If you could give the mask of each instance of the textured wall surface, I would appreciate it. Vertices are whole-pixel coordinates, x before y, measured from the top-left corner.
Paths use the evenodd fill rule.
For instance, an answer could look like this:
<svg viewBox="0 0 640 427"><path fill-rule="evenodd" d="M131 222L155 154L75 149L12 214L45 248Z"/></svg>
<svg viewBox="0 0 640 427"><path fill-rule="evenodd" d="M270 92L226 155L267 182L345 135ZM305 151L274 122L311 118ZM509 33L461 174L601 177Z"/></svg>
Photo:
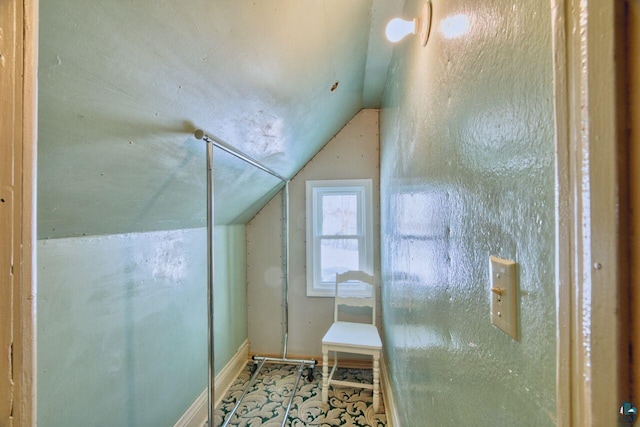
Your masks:
<svg viewBox="0 0 640 427"><path fill-rule="evenodd" d="M45 240L38 244L38 425L46 427L91 426L172 426L207 385L206 231L202 229L187 230L92 237ZM246 338L245 263L245 226L217 227L215 247L220 254L216 259L216 371L220 370Z"/></svg>
<svg viewBox="0 0 640 427"><path fill-rule="evenodd" d="M214 303L215 315L214 319L215 345L215 368L216 372L222 369L248 337L247 329L246 246L246 225L234 225L232 226L216 226L214 231L215 235L214 250L215 261L214 268L214 284L215 288Z"/></svg>
<svg viewBox="0 0 640 427"><path fill-rule="evenodd" d="M75 0L40 1L38 156L38 238L63 237L205 227L204 143L193 138L193 130L200 127L290 178L362 107L364 91L369 103L379 104L391 47L381 39L381 30L390 5L398 8L402 0L330 0L261 2L192 0L187 5L181 0L88 2ZM279 183L226 155L219 154L215 172L218 188L232 196L215 208L218 224L246 223L267 200L261 199ZM236 218L250 210L251 215Z"/></svg>
<svg viewBox="0 0 640 427"><path fill-rule="evenodd" d="M381 195L383 304L386 356L401 425L420 426L543 426L555 424L554 152L552 89L552 60L549 3L530 0L518 2L493 0L480 2L434 1L430 41L424 48L411 36L395 46L381 114ZM518 262L520 340L516 342L490 324L489 254ZM415 16L423 5L421 1L407 1L404 15Z"/></svg>
<svg viewBox="0 0 640 427"><path fill-rule="evenodd" d="M374 265L376 274L379 278L379 201L378 197L379 157L378 110L361 110L290 182L290 234L289 351L292 355L321 355L321 338L331 325L333 313L333 298L306 297L306 223L305 186L307 180L330 179L352 179L373 178L373 191ZM281 229L281 197L276 197L265 206L247 226L247 286L249 310L248 314L250 351L265 354L280 354L282 350L283 312L282 308Z"/></svg>

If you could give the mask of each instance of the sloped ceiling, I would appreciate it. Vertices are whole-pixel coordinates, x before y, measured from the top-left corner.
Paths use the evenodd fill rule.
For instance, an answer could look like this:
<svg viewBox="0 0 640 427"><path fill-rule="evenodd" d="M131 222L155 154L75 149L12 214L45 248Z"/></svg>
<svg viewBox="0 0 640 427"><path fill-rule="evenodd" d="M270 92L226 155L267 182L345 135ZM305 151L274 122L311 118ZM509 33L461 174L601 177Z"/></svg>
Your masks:
<svg viewBox="0 0 640 427"><path fill-rule="evenodd" d="M40 238L62 237L198 227L206 225L205 144L193 137L193 130L201 128L287 177L292 176L362 108L379 106L392 48L383 38L384 24L402 9L402 0L280 0L276 1L218 0L119 0L100 2L73 0L40 1L38 152L38 233ZM278 189L280 181L216 149L215 155L216 223L246 222Z"/></svg>

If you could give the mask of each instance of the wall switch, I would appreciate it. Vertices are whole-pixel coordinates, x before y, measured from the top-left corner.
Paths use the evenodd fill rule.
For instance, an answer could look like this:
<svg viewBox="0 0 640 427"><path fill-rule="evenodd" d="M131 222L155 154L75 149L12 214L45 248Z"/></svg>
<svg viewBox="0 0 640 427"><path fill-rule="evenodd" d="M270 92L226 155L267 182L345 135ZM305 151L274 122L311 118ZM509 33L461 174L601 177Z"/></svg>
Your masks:
<svg viewBox="0 0 640 427"><path fill-rule="evenodd" d="M516 263L512 261L501 259L490 255L490 268L491 320L493 324L515 340L518 340L517 311L516 267Z"/></svg>

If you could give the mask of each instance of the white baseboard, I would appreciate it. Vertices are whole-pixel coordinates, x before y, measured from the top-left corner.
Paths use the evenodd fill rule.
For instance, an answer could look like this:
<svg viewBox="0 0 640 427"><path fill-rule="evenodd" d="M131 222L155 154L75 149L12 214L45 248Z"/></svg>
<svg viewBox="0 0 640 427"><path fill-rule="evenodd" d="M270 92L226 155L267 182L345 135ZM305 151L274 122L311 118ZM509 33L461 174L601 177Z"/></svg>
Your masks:
<svg viewBox="0 0 640 427"><path fill-rule="evenodd" d="M214 384L215 390L215 407L219 404L233 383L240 373L246 366L248 359L249 343L246 339L236 353L220 372L216 375ZM208 414L208 396L207 389L205 389L177 422L173 427L201 427L207 422Z"/></svg>
<svg viewBox="0 0 640 427"><path fill-rule="evenodd" d="M208 410L207 406L208 400L207 389L205 389L196 399L193 403L176 423L173 427L203 427L207 421L208 415Z"/></svg>
<svg viewBox="0 0 640 427"><path fill-rule="evenodd" d="M399 427L400 425L397 417L397 413L394 399L391 388L391 385L388 373L386 364L383 358L381 358L381 380L383 392L384 405L387 423L386 425L389 427Z"/></svg>

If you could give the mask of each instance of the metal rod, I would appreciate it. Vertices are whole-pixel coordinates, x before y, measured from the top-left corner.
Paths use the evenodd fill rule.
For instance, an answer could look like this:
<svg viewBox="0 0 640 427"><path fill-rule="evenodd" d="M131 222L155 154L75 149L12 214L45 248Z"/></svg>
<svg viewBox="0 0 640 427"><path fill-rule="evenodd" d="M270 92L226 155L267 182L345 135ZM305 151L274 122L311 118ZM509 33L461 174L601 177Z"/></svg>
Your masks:
<svg viewBox="0 0 640 427"><path fill-rule="evenodd" d="M235 413L245 397L247 393L249 388L253 383L258 374L262 368L265 362L263 359L251 377L249 381L246 385L241 396L236 403L236 404L232 410L228 415L221 427L226 427L229 423Z"/></svg>
<svg viewBox="0 0 640 427"><path fill-rule="evenodd" d="M285 184L283 196L283 246L282 252L283 262L283 279L284 321L284 326L283 349L282 358L287 359L288 338L289 330L289 180Z"/></svg>
<svg viewBox="0 0 640 427"><path fill-rule="evenodd" d="M243 153L237 150L218 138L207 135L199 129L194 132L194 136L207 142L207 201L208 251L208 268L209 284L208 289L209 355L208 404L209 427L213 427L213 419L215 398L214 389L214 374L213 291L213 178L212 174L213 156L213 146L217 147L230 154L279 179L285 183L283 195L283 269L284 319L283 358L254 357L254 360L261 360L260 366L252 376L242 395L227 420L222 426L225 427L241 403L249 387L255 379L263 364L267 361L274 363L289 364L300 364L298 375L294 389L286 411L282 426L286 424L287 417L305 365L310 365L311 369L315 368L316 360L287 359L289 324L289 237L290 220L289 209L290 200L289 189L290 180L286 178Z"/></svg>
<svg viewBox="0 0 640 427"><path fill-rule="evenodd" d="M207 301L208 309L207 313L208 319L208 390L207 396L208 400L208 426L213 427L213 418L215 401L214 342L214 285L213 281L214 275L214 250L213 241L214 225L213 184L213 145L212 141L207 140L207 276Z"/></svg>
<svg viewBox="0 0 640 427"><path fill-rule="evenodd" d="M283 197L283 207L282 211L283 221L283 307L284 326L283 347L283 354L281 359L274 359L270 361L278 361L281 363L289 363L287 358L288 346L289 322L289 222L289 206L290 202L289 193L289 186L290 180L286 178L243 153L235 149L228 144L217 137L213 137L205 133L202 129L197 129L193 135L198 139L202 139L209 143L246 162L276 177L285 182Z"/></svg>
<svg viewBox="0 0 640 427"><path fill-rule="evenodd" d="M245 154L237 150L230 145L218 138L207 135L201 130L199 129L194 132L194 136L198 139L202 139L208 142L212 142L215 146L240 159L276 177L285 182L290 181L271 169L263 165L256 160Z"/></svg>
<svg viewBox="0 0 640 427"><path fill-rule="evenodd" d="M297 391L299 382L302 375L302 372L304 367L304 363L301 363L299 367L298 368L298 373L296 381L294 386L291 392L291 395L287 406L281 426L281 427L285 427L292 404L295 395Z"/></svg>
<svg viewBox="0 0 640 427"><path fill-rule="evenodd" d="M300 359L296 359L276 358L266 357L254 356L252 359L258 361L263 360L267 362L270 362L278 364L298 364L300 363L312 365L315 367L316 361L312 359L308 360Z"/></svg>

